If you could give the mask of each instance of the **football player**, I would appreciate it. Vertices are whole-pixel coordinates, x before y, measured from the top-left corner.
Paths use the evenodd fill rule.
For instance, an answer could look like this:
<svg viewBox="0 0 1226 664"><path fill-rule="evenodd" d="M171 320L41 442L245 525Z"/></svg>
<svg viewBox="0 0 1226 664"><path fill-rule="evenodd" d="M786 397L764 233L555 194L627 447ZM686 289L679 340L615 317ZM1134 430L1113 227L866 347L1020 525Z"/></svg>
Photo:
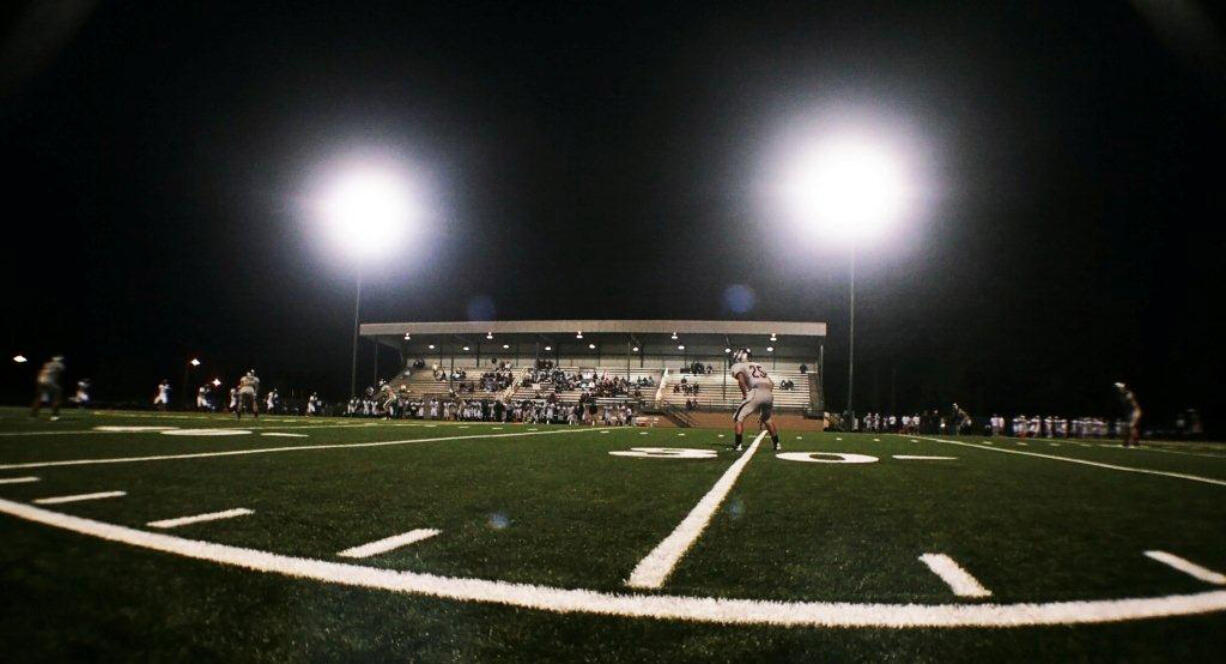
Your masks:
<svg viewBox="0 0 1226 664"><path fill-rule="evenodd" d="M65 368L62 355L55 355L43 365L37 377L36 384L36 393L32 406L30 416L37 417L44 401L51 403L52 413L51 421L59 420L59 409L61 404L62 392L60 380Z"/></svg>
<svg viewBox="0 0 1226 664"><path fill-rule="evenodd" d="M171 387L168 379L163 379L157 386L153 403L156 408L163 411L169 408Z"/></svg>
<svg viewBox="0 0 1226 664"><path fill-rule="evenodd" d="M775 451L780 451L781 447L777 428L772 421L774 383L760 364L752 361L750 349L742 348L733 353L731 373L737 381L743 397L742 402L734 413L735 451L741 451L743 447L744 420L752 414L758 413L761 423L770 434Z"/></svg>
<svg viewBox="0 0 1226 664"><path fill-rule="evenodd" d="M259 380L256 376L254 370L249 370L246 375L240 378L238 389L238 404L235 412L238 420L241 416L244 408L249 408L254 418L258 418L258 398Z"/></svg>
<svg viewBox="0 0 1226 664"><path fill-rule="evenodd" d="M1122 382L1116 382L1115 386L1119 394L1121 400L1130 411L1128 422L1128 426L1124 433L1123 447L1139 446L1139 422L1142 415L1142 411L1136 398L1134 393Z"/></svg>

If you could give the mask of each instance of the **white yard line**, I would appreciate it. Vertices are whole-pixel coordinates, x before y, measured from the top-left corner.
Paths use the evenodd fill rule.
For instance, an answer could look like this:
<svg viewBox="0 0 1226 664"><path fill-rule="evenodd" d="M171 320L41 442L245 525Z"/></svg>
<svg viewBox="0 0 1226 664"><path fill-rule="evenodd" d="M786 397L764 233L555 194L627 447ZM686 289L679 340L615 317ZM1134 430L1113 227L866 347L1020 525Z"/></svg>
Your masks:
<svg viewBox="0 0 1226 664"><path fill-rule="evenodd" d="M980 584L977 580L947 555L927 553L919 556L919 560L946 583L957 596L962 597L981 598L991 596L991 592Z"/></svg>
<svg viewBox="0 0 1226 664"><path fill-rule="evenodd" d="M147 523L148 526L157 528L166 529L197 523L231 518L253 514L252 510L244 508L236 508L223 511L154 521Z"/></svg>
<svg viewBox="0 0 1226 664"><path fill-rule="evenodd" d="M109 491L107 492L101 492L42 498L33 500L34 503L41 504L58 504L108 498L125 496L127 492L121 491Z"/></svg>
<svg viewBox="0 0 1226 664"><path fill-rule="evenodd" d="M481 602L568 614L581 613L624 617L681 620L706 623L811 627L990 627L1011 628L1042 625L1095 624L1226 611L1226 590L1153 597L1041 603L990 604L896 604L840 602L790 602L668 595L623 594L470 578L457 578L296 557L144 531L64 514L0 498L0 511L18 518L114 542L244 569L343 585L464 601Z"/></svg>
<svg viewBox="0 0 1226 664"><path fill-rule="evenodd" d="M34 436L57 435L109 435L156 434L162 431L152 429L144 431L118 431L89 429L91 430L40 431L0 432L0 436ZM211 429L228 429L259 430L276 429L280 430L293 429L322 429L345 428L359 428L377 425L374 423L363 423L361 424L295 425L283 426L245 426L223 427L205 427Z"/></svg>
<svg viewBox="0 0 1226 664"><path fill-rule="evenodd" d="M710 490L671 533L644 558L637 565L626 582L627 586L635 588L659 588L671 573L676 565L705 529L709 522L745 467L753 456L767 432L763 429L750 446L725 472Z"/></svg>
<svg viewBox="0 0 1226 664"><path fill-rule="evenodd" d="M15 484L37 482L40 478L33 476L26 476L24 477L0 478L0 484Z"/></svg>
<svg viewBox="0 0 1226 664"><path fill-rule="evenodd" d="M435 529L415 529L408 532L347 549L338 553L339 557L358 558L364 558L387 552L438 535L442 531Z"/></svg>
<svg viewBox="0 0 1226 664"><path fill-rule="evenodd" d="M0 470L49 467L139 462L261 454L335 449L360 448L403 445L443 441L553 435L572 433L580 430L562 429L554 431L531 433L481 434L360 443L338 444L305 445L288 447L260 448L240 450L132 457L35 462L0 465Z"/></svg>
<svg viewBox="0 0 1226 664"><path fill-rule="evenodd" d="M1042 458L1121 471L1169 477L1222 486L1226 486L1226 480L1209 478L1182 473L1155 470L1117 465L1049 454L1035 452L989 447L970 443L934 438L923 438L930 441L975 448L989 451Z"/></svg>
<svg viewBox="0 0 1226 664"><path fill-rule="evenodd" d="M957 460L958 457L948 456L937 456L915 455L892 455L892 458L900 460Z"/></svg>
<svg viewBox="0 0 1226 664"><path fill-rule="evenodd" d="M1144 552L1146 556L1187 574L1202 581L1217 585L1226 585L1226 575L1206 568L1169 553L1157 550Z"/></svg>

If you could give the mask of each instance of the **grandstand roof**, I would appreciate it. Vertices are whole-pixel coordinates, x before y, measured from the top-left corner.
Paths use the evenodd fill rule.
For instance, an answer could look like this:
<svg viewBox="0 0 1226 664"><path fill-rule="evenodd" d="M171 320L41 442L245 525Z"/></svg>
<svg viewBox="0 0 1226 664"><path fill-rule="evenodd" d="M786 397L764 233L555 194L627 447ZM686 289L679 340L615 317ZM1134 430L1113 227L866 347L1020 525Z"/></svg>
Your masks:
<svg viewBox="0 0 1226 664"><path fill-rule="evenodd" d="M361 336L398 349L406 355L423 357L427 356L481 354L487 357L500 354L543 355L545 345L553 354L610 356L629 354L631 347L638 347L640 355L695 358L722 356L725 348L747 346L760 356L770 346L775 357L811 359L816 357L826 334L826 324L820 322L655 320L532 320L526 321L401 322L395 323L365 323L360 326Z"/></svg>

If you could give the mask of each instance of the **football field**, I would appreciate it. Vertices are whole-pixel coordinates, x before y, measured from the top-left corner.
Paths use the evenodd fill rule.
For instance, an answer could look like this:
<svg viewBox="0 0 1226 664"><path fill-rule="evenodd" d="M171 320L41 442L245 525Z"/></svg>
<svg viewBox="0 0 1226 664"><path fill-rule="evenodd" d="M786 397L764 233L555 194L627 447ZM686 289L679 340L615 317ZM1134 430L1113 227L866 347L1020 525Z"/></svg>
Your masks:
<svg viewBox="0 0 1226 664"><path fill-rule="evenodd" d="M1213 660L1226 649L1226 446L1165 443L1127 450L1103 442L784 432L781 456L755 431L746 435L747 452L733 452L730 431L267 417L256 419L176 414L67 411L61 421L30 420L21 409L0 409L0 630L6 661L122 660L331 661L779 661Z"/></svg>

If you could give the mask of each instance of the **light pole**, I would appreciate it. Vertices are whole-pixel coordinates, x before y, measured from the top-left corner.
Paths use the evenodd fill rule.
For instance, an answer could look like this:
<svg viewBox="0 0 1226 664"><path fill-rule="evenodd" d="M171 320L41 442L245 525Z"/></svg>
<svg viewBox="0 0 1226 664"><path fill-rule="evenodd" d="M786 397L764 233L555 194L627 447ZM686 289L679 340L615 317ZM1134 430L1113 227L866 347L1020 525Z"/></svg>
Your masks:
<svg viewBox="0 0 1226 664"><path fill-rule="evenodd" d="M198 358L192 358L185 366L182 387L182 393L185 405L185 410L191 410L191 403L192 403L188 394L189 374L191 369L198 367L201 363Z"/></svg>
<svg viewBox="0 0 1226 664"><path fill-rule="evenodd" d="M854 356L855 334L855 278L856 256L856 245L853 239L851 246L850 257L850 275L849 280L850 284L849 311L849 354L847 412L854 427L854 407L853 403L854 393Z"/></svg>
<svg viewBox="0 0 1226 664"><path fill-rule="evenodd" d="M802 225L849 247L849 318L848 389L845 415L850 426L854 427L855 285L858 242L877 235L903 215L911 187L904 176L901 160L872 136L848 135L831 135L815 142L795 160L784 192Z"/></svg>
<svg viewBox="0 0 1226 664"><path fill-rule="evenodd" d="M347 166L337 174L319 200L320 204L316 212L327 233L330 246L339 246L356 266L350 392L351 398L357 395L357 361L360 332L360 306L362 287L362 263L383 256L401 243L410 223L418 215L401 168L394 164L361 163Z"/></svg>
<svg viewBox="0 0 1226 664"><path fill-rule="evenodd" d="M356 377L357 367L358 345L360 326L359 318L360 310L361 286L362 285L360 268L357 272L355 280L356 284L354 306L353 332L350 393L351 399L356 396Z"/></svg>

